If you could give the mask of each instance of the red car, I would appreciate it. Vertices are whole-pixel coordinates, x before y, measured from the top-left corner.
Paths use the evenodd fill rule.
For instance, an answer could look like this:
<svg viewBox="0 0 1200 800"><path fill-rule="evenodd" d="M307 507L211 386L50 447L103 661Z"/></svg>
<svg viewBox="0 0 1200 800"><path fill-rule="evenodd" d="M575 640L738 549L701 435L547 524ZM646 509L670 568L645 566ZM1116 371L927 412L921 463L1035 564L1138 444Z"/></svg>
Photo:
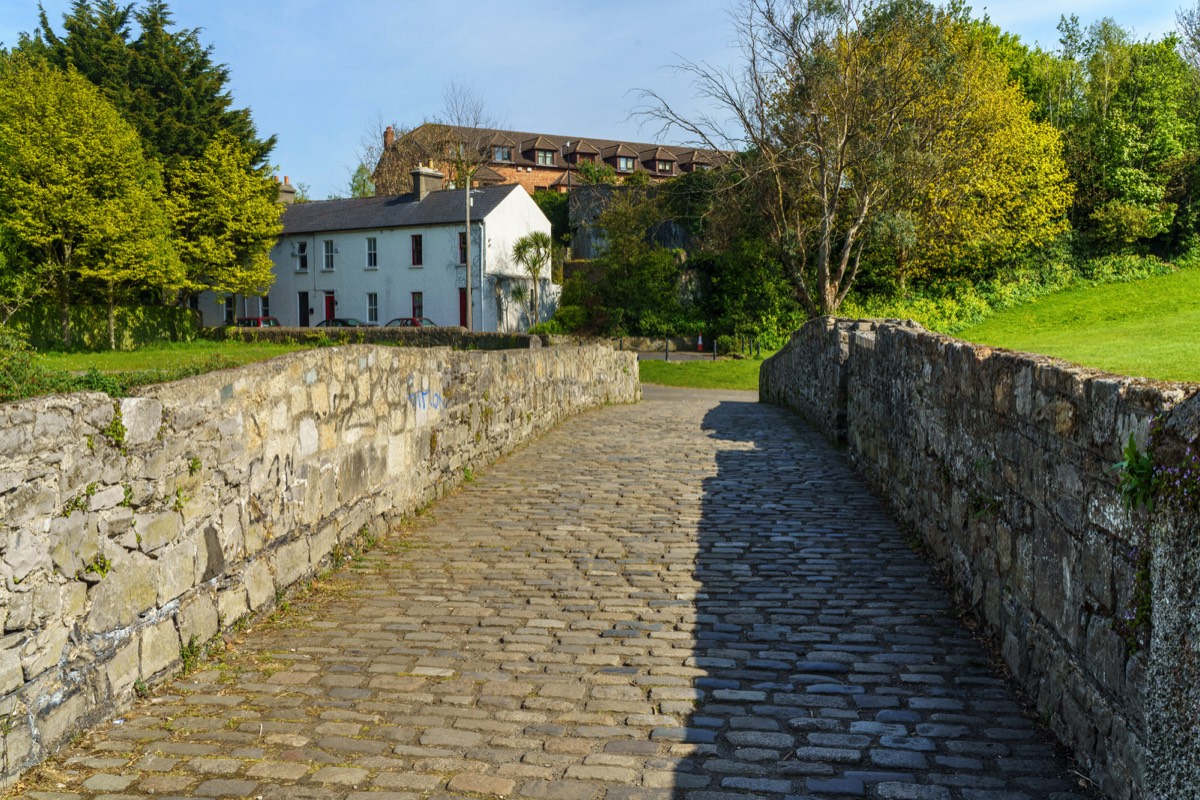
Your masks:
<svg viewBox="0 0 1200 800"><path fill-rule="evenodd" d="M385 327L438 327L437 324L430 319L425 317L403 317L393 319L386 323Z"/></svg>

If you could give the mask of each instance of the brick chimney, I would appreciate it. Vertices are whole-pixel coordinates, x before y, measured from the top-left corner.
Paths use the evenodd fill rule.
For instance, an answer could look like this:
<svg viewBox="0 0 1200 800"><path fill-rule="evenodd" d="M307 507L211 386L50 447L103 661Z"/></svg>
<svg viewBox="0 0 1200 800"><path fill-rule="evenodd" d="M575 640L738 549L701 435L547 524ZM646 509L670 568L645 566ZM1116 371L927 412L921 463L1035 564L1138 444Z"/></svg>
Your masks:
<svg viewBox="0 0 1200 800"><path fill-rule="evenodd" d="M289 205L295 203L296 191L295 187L291 184L288 176L285 176L282 184L279 185L278 192L277 202L285 205ZM276 176L276 181L278 184L278 179Z"/></svg>
<svg viewBox="0 0 1200 800"><path fill-rule="evenodd" d="M390 150L395 140L395 133L393 125L388 125L383 136L384 150Z"/></svg>
<svg viewBox="0 0 1200 800"><path fill-rule="evenodd" d="M413 193L417 201L423 200L431 191L440 190L445 176L439 172L423 165L419 165L411 172L413 184Z"/></svg>

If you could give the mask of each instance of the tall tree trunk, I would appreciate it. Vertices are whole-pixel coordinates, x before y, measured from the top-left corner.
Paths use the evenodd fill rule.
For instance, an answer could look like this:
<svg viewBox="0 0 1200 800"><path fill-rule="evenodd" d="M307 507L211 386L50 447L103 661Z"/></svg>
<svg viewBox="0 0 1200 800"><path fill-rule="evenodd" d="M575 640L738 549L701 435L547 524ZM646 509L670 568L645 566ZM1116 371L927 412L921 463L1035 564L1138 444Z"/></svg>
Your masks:
<svg viewBox="0 0 1200 800"><path fill-rule="evenodd" d="M70 292L69 279L66 274L61 274L58 281L59 297L60 325L63 348L69 349L71 345L70 300Z"/></svg>
<svg viewBox="0 0 1200 800"><path fill-rule="evenodd" d="M115 350L115 294L113 284L109 281L108 288L108 292L107 325L110 350Z"/></svg>

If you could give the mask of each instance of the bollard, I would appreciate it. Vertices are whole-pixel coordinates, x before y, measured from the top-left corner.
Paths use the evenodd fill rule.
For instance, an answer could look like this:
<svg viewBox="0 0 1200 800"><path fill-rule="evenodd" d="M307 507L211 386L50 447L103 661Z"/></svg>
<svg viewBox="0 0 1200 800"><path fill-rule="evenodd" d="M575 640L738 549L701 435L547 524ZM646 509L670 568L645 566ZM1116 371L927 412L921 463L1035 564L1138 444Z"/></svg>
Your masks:
<svg viewBox="0 0 1200 800"><path fill-rule="evenodd" d="M665 338L664 341L664 361L669 361L669 339Z"/></svg>

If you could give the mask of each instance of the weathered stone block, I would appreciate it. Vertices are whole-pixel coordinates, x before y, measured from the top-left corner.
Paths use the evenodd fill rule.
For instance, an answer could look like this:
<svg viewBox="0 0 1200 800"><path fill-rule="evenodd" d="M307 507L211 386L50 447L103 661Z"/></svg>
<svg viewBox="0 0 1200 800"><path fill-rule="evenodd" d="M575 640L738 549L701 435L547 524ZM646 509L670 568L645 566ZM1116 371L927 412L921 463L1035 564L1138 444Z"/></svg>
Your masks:
<svg viewBox="0 0 1200 800"><path fill-rule="evenodd" d="M162 606L179 597L198 583L197 564L197 534L192 534L160 551L153 567L153 589L157 604Z"/></svg>
<svg viewBox="0 0 1200 800"><path fill-rule="evenodd" d="M245 568L243 574L247 595L248 602L252 610L257 610L265 607L273 600L275 592L275 584L267 560L261 559L252 562Z"/></svg>
<svg viewBox="0 0 1200 800"><path fill-rule="evenodd" d="M127 638L120 644L116 648L105 667L105 672L110 690L114 695L119 696L126 691L141 677L140 668L140 635Z"/></svg>
<svg viewBox="0 0 1200 800"><path fill-rule="evenodd" d="M153 568L145 557L135 555L114 560L107 574L96 583L89 592L91 606L85 622L86 630L95 633L104 633L130 626L140 614L155 607L158 595Z"/></svg>
<svg viewBox="0 0 1200 800"><path fill-rule="evenodd" d="M182 526L182 518L178 511L171 511L135 515L134 528L139 548L146 553L151 553L175 541L179 537Z"/></svg>
<svg viewBox="0 0 1200 800"><path fill-rule="evenodd" d="M0 695L5 695L22 685L24 681L24 675L19 654L16 650L10 649L0 651Z"/></svg>
<svg viewBox="0 0 1200 800"><path fill-rule="evenodd" d="M55 622L38 632L26 646L21 658L25 681L29 681L58 665L62 659L69 635L69 630L59 622Z"/></svg>
<svg viewBox="0 0 1200 800"><path fill-rule="evenodd" d="M144 444L156 439L162 424L163 412L163 405L161 400L145 397L131 397L120 400L120 412L125 429L124 444L129 447Z"/></svg>
<svg viewBox="0 0 1200 800"><path fill-rule="evenodd" d="M9 568L12 582L19 584L37 570L52 570L52 561L49 555L49 541L27 529L20 529L14 538L8 542L4 552L3 561Z"/></svg>
<svg viewBox="0 0 1200 800"><path fill-rule="evenodd" d="M196 642L206 642L218 633L218 612L214 600L206 594L201 593L193 596L183 603L178 614L179 618L179 628L181 640L187 643L194 635Z"/></svg>
<svg viewBox="0 0 1200 800"><path fill-rule="evenodd" d="M140 674L145 677L149 677L172 665L180 659L181 642L173 620L166 618L144 630L141 637L140 658Z"/></svg>

